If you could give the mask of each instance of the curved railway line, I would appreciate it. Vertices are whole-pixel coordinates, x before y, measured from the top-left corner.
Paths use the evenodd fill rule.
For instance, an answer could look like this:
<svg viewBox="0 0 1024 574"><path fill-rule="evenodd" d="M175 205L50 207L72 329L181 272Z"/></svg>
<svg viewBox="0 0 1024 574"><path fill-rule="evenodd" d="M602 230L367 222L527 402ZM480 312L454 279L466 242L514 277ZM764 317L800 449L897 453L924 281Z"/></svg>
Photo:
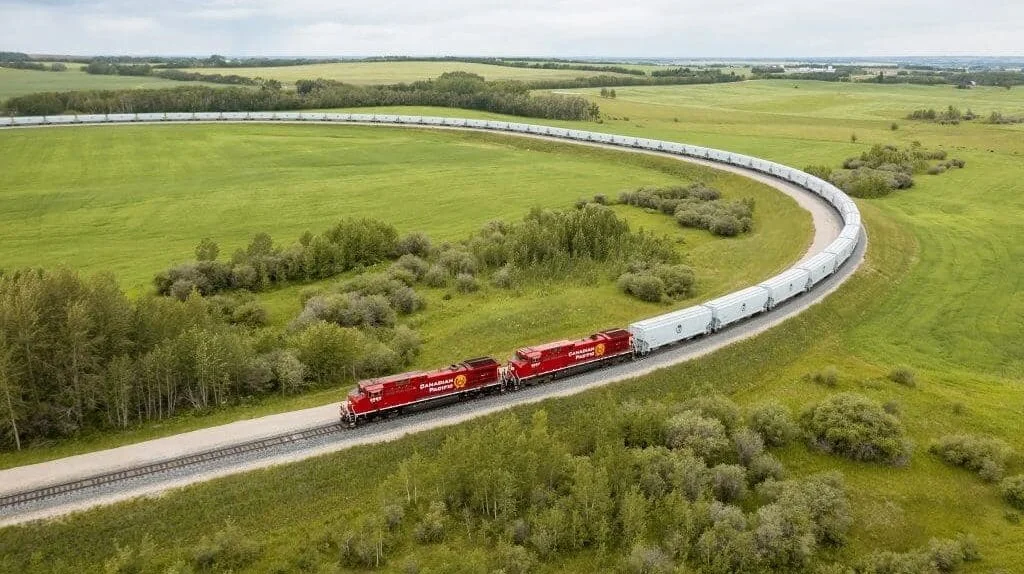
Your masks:
<svg viewBox="0 0 1024 574"><path fill-rule="evenodd" d="M689 161L741 173L764 181L766 175L777 181L773 185L789 195L796 188L813 195L833 209L843 229L836 229L829 246L821 249L817 240L806 257L784 274L819 261L839 242L852 239L855 243L846 258L833 264L831 272L808 285L807 292L732 326L684 344L668 344L642 360L566 378L516 392L456 403L448 408L422 412L350 430L334 420L278 434L79 477L67 477L51 483L0 494L0 525L47 517L98 504L153 493L200 480L296 460L361 444L391 440L409 433L455 423L484 414L553 397L568 395L601 385L638 376L715 351L724 346L762 332L823 299L851 275L862 260L867 241L856 206L844 193L818 178L783 165L733 153L669 142L526 124L452 118L355 114L258 113L128 114L100 116L69 116L0 118L0 127L178 122L317 122L487 130L669 155Z"/></svg>

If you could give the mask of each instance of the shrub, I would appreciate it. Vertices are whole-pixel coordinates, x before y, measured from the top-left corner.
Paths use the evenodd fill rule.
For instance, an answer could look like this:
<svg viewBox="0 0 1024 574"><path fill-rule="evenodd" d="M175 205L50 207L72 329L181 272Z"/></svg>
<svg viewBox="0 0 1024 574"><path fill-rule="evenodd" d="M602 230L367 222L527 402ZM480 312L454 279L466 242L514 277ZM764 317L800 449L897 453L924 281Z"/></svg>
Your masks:
<svg viewBox="0 0 1024 574"><path fill-rule="evenodd" d="M725 426L717 419L704 417L695 411L685 411L668 419L666 426L666 446L673 449L689 448L696 456L709 461L716 460L731 447L726 434Z"/></svg>
<svg viewBox="0 0 1024 574"><path fill-rule="evenodd" d="M203 570L209 570L215 568L228 571L241 569L252 563L259 556L260 550L258 544L247 538L234 523L228 520L223 529L218 531L211 537L204 537L199 543L193 554L193 564L196 569Z"/></svg>
<svg viewBox="0 0 1024 574"><path fill-rule="evenodd" d="M420 543L425 544L437 543L443 541L445 537L445 527L444 520L446 512L445 503L436 501L431 503L428 510L424 515L415 532L415 537Z"/></svg>
<svg viewBox="0 0 1024 574"><path fill-rule="evenodd" d="M720 464L712 468L712 492L716 500L725 503L731 503L742 499L746 494L747 489L746 484L746 471L744 467L737 465Z"/></svg>
<svg viewBox="0 0 1024 574"><path fill-rule="evenodd" d="M468 273L459 273L456 277L456 289L461 293L468 293L476 291L479 289L479 284L476 278L472 275Z"/></svg>
<svg viewBox="0 0 1024 574"><path fill-rule="evenodd" d="M500 572L507 574L529 574L536 570L538 561L535 555L528 549L523 546L517 545L512 545L503 543L498 546L497 551L497 562L500 566Z"/></svg>
<svg viewBox="0 0 1024 574"><path fill-rule="evenodd" d="M721 236L732 237L738 235L742 229L742 225L739 219L731 215L723 215L712 220L708 228L713 234Z"/></svg>
<svg viewBox="0 0 1024 574"><path fill-rule="evenodd" d="M425 308L425 302L416 291L409 287L402 287L397 290L388 296L388 301L395 311L402 314L410 314Z"/></svg>
<svg viewBox="0 0 1024 574"><path fill-rule="evenodd" d="M914 371L908 367L904 366L899 366L890 371L888 378L892 381L905 386L912 387L916 387L916 377Z"/></svg>
<svg viewBox="0 0 1024 574"><path fill-rule="evenodd" d="M659 265L654 268L654 275L664 283L664 292L668 297L677 298L685 298L689 297L693 294L695 282L695 276L692 268L685 265Z"/></svg>
<svg viewBox="0 0 1024 574"><path fill-rule="evenodd" d="M739 429L733 433L733 441L738 460L743 466L748 467L755 458L764 452L764 442L761 436L756 432L745 427Z"/></svg>
<svg viewBox="0 0 1024 574"><path fill-rule="evenodd" d="M619 288L625 293L635 297L644 301L653 302L660 302L664 296L665 290L665 284L661 279L653 275L642 273L626 273L619 277L618 282Z"/></svg>
<svg viewBox="0 0 1024 574"><path fill-rule="evenodd" d="M685 410L693 410L704 416L716 419L723 424L727 431L731 431L737 428L741 420L741 412L738 406L733 402L727 398L721 395L711 395L697 398L686 401L682 405Z"/></svg>
<svg viewBox="0 0 1024 574"><path fill-rule="evenodd" d="M811 175L813 175L819 178L827 181L831 179L833 171L831 167L824 165L812 165L804 167L803 171Z"/></svg>
<svg viewBox="0 0 1024 574"><path fill-rule="evenodd" d="M929 168L927 172L930 175L938 175L943 173L947 170L944 166L940 165L936 165Z"/></svg>
<svg viewBox="0 0 1024 574"><path fill-rule="evenodd" d="M638 544L632 548L629 555L626 559L624 565L624 571L629 574L670 574L674 570L672 561L660 548L656 547L643 546Z"/></svg>
<svg viewBox="0 0 1024 574"><path fill-rule="evenodd" d="M492 283L497 287L505 289L510 289L514 287L516 282L513 268L507 265L505 265L496 271L492 276Z"/></svg>
<svg viewBox="0 0 1024 574"><path fill-rule="evenodd" d="M1012 506L1020 510L1024 510L1024 475L1015 475L1002 480L1000 484L1000 492L1003 498Z"/></svg>
<svg viewBox="0 0 1024 574"><path fill-rule="evenodd" d="M470 252L454 249L450 249L441 253L438 260L439 264L453 274L457 274L464 273L471 274L476 272L478 265L474 256Z"/></svg>
<svg viewBox="0 0 1024 574"><path fill-rule="evenodd" d="M267 326L269 322L268 312L259 301L253 300L238 305L233 311L230 319L231 323L257 328Z"/></svg>
<svg viewBox="0 0 1024 574"><path fill-rule="evenodd" d="M431 249L431 243L428 236L420 232L413 232L398 240L395 247L395 254L399 256L410 255L417 256L423 258L429 256Z"/></svg>
<svg viewBox="0 0 1024 574"><path fill-rule="evenodd" d="M413 273L417 280L422 279L429 269L430 267L429 263L419 256L411 254L402 255L396 262L395 266L405 269Z"/></svg>
<svg viewBox="0 0 1024 574"><path fill-rule="evenodd" d="M822 385L831 388L837 387L838 381L838 370L833 366L829 366L822 370L806 375L807 379L816 384Z"/></svg>
<svg viewBox="0 0 1024 574"><path fill-rule="evenodd" d="M792 419L789 409L777 402L771 401L754 406L747 416L747 422L750 428L761 436L768 446L778 447L785 446L798 434L799 428Z"/></svg>
<svg viewBox="0 0 1024 574"><path fill-rule="evenodd" d="M450 278L449 272L443 267L439 265L433 265L425 272L423 279L424 283L431 287L438 288L446 286Z"/></svg>
<svg viewBox="0 0 1024 574"><path fill-rule="evenodd" d="M943 436L929 447L930 452L937 455L948 464L965 468L978 473L983 479L994 482L1000 478L1004 470L1005 463L1011 452L1010 447L1004 442L996 438L964 434Z"/></svg>
<svg viewBox="0 0 1024 574"><path fill-rule="evenodd" d="M778 481L783 479L785 475L785 470L781 462L769 453L763 453L753 458L747 467L751 483L755 484L770 479Z"/></svg>
<svg viewBox="0 0 1024 574"><path fill-rule="evenodd" d="M832 396L802 413L800 423L811 445L824 451L860 461L874 461L897 465L905 464L909 460L911 449L909 442L905 439L902 426L897 418L885 412L878 404L863 396L851 393L841 393Z"/></svg>

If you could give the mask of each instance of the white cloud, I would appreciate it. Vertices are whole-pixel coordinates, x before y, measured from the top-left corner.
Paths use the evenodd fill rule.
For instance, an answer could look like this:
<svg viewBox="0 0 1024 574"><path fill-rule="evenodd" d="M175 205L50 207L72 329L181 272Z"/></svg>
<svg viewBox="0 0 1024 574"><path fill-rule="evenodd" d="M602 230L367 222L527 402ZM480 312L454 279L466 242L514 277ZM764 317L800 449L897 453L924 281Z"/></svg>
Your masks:
<svg viewBox="0 0 1024 574"><path fill-rule="evenodd" d="M308 55L315 56L405 54L715 57L762 57L929 54L1024 55L1018 32L1024 28L1024 3L1001 0L977 0L953 13L930 0L781 0L754 3L747 0L638 0L632 3L615 0L457 0L423 2L416 0L378 0L370 3L345 0L171 0L155 3L126 0L0 0L0 21L5 22L2 50L84 54L113 53L151 54Z"/></svg>

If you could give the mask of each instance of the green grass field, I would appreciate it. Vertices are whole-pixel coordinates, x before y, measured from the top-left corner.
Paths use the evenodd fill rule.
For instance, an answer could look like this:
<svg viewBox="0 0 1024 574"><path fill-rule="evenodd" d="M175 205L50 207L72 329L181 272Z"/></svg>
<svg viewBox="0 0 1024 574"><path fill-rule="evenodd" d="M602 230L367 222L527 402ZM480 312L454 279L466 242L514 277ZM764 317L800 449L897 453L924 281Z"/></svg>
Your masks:
<svg viewBox="0 0 1024 574"><path fill-rule="evenodd" d="M69 64L69 69L63 72L56 72L0 68L0 102L9 98L39 92L55 92L77 90L105 90L147 88L164 88L196 84L192 82L181 82L155 77L142 77L87 74L78 70L79 64ZM204 85L217 86L217 84L200 83Z"/></svg>
<svg viewBox="0 0 1024 574"><path fill-rule="evenodd" d="M634 225L679 239L686 262L698 271L698 291L693 299L707 299L781 270L803 254L810 239L810 218L792 200L761 183L665 158L480 133L344 126L186 126L130 126L10 131L0 134L0 167L8 176L8 184L0 194L0 258L6 267L67 265L86 272L110 270L134 293L146 292L155 273L193 258L194 245L204 236L218 240L225 258L262 230L284 245L294 242L304 230L322 231L343 217L377 217L395 225L402 232L425 231L437 242L462 240L491 219L519 220L532 206L567 208L577 199L603 193L611 197L638 186L703 181L724 191L729 198L752 197L756 203L756 230L726 241L703 231L681 229L671 218L624 206L616 209ZM415 366L428 368L460 358L492 354L503 358L523 344L583 335L661 312L668 306L645 303L619 294L609 270L603 266L564 280L525 284L512 292L485 285L479 293L448 297L449 289L425 289L428 308L410 319L426 344ZM127 433L85 438L49 448L0 455L1 467L293 408L336 401L339 389L299 397L275 398L197 418L189 417ZM297 284L260 294L275 325L284 326L301 311L300 292L311 284Z"/></svg>
<svg viewBox="0 0 1024 574"><path fill-rule="evenodd" d="M406 62L366 62L334 63L258 68L217 68L214 72L226 75L234 74L242 76L275 79L285 84L293 84L297 80L322 78L352 84L388 84L433 79L446 72L459 71L471 72L482 76L487 80L548 80L571 79L584 76L602 75L629 76L610 72L521 68L474 63L458 62L410 61ZM211 69L197 68L188 70L211 73Z"/></svg>
<svg viewBox="0 0 1024 574"><path fill-rule="evenodd" d="M915 188L881 200L859 201L871 238L867 261L857 275L824 303L768 333L697 361L576 397L544 402L554 429L569 428L592 403L640 398L671 400L719 389L743 404L775 397L797 409L832 392L851 390L900 405L901 417L916 446L910 466L900 469L847 461L793 446L778 454L796 475L834 468L845 474L855 519L849 544L833 556L843 559L876 549L906 550L962 531L976 536L984 560L964 566L966 572L1018 572L1024 559L1024 527L1011 521L994 488L967 471L947 467L926 452L929 442L946 433L973 432L999 436L1016 450L1009 473L1022 473L1024 396L1024 225L1024 126L914 124L901 118L913 108L954 105L986 115L992 109L1019 114L1024 107L1022 91L994 89L955 90L950 87L882 86L777 82L748 82L738 85L619 89L617 100L598 100L606 117L600 129L711 145L765 157L799 167L811 163L835 165L873 144L921 142L966 160L968 168L936 176L919 176ZM0 551L12 571L94 571L123 544L137 545L145 532L158 542L160 560L188 559L190 547L231 519L264 549L252 571L265 571L275 564L292 564L328 526L354 517L379 482L413 451L428 457L451 430L443 429L376 446L366 447L276 469L217 480L162 497L91 511L57 522L0 531ZM487 551L458 535L442 546L405 546L389 567L398 572L407 556L428 567L464 554L478 556ZM608 555L593 550L543 567L543 572L607 570ZM803 375L831 365L839 370L839 386L830 390L803 380ZM916 370L918 385L913 389L885 381L885 374L898 363ZM536 406L517 410L527 416Z"/></svg>

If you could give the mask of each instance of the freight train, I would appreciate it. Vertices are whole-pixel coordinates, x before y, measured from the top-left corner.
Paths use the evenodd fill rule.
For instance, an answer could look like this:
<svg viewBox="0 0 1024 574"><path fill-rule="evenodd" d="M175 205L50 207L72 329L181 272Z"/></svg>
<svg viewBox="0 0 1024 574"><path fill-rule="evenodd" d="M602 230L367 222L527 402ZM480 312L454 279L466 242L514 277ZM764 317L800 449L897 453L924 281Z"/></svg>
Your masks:
<svg viewBox="0 0 1024 574"><path fill-rule="evenodd" d="M620 362L644 357L655 350L709 334L769 310L814 288L836 272L852 255L865 236L859 212L854 202L838 188L816 176L776 163L744 155L680 143L538 125L478 119L375 114L275 112L180 112L176 113L152 113L1 117L0 128L24 126L177 122L312 122L398 125L459 128L516 133L637 149L733 165L782 179L818 195L838 212L845 223L838 238L820 253L759 284L695 306L646 319L622 328L610 329L579 340L557 342L519 349L505 365L489 357L468 360L434 371L405 373L360 382L340 405L341 419L351 425L373 418L397 414L406 409L426 407L436 403L484 393L512 390Z"/></svg>

